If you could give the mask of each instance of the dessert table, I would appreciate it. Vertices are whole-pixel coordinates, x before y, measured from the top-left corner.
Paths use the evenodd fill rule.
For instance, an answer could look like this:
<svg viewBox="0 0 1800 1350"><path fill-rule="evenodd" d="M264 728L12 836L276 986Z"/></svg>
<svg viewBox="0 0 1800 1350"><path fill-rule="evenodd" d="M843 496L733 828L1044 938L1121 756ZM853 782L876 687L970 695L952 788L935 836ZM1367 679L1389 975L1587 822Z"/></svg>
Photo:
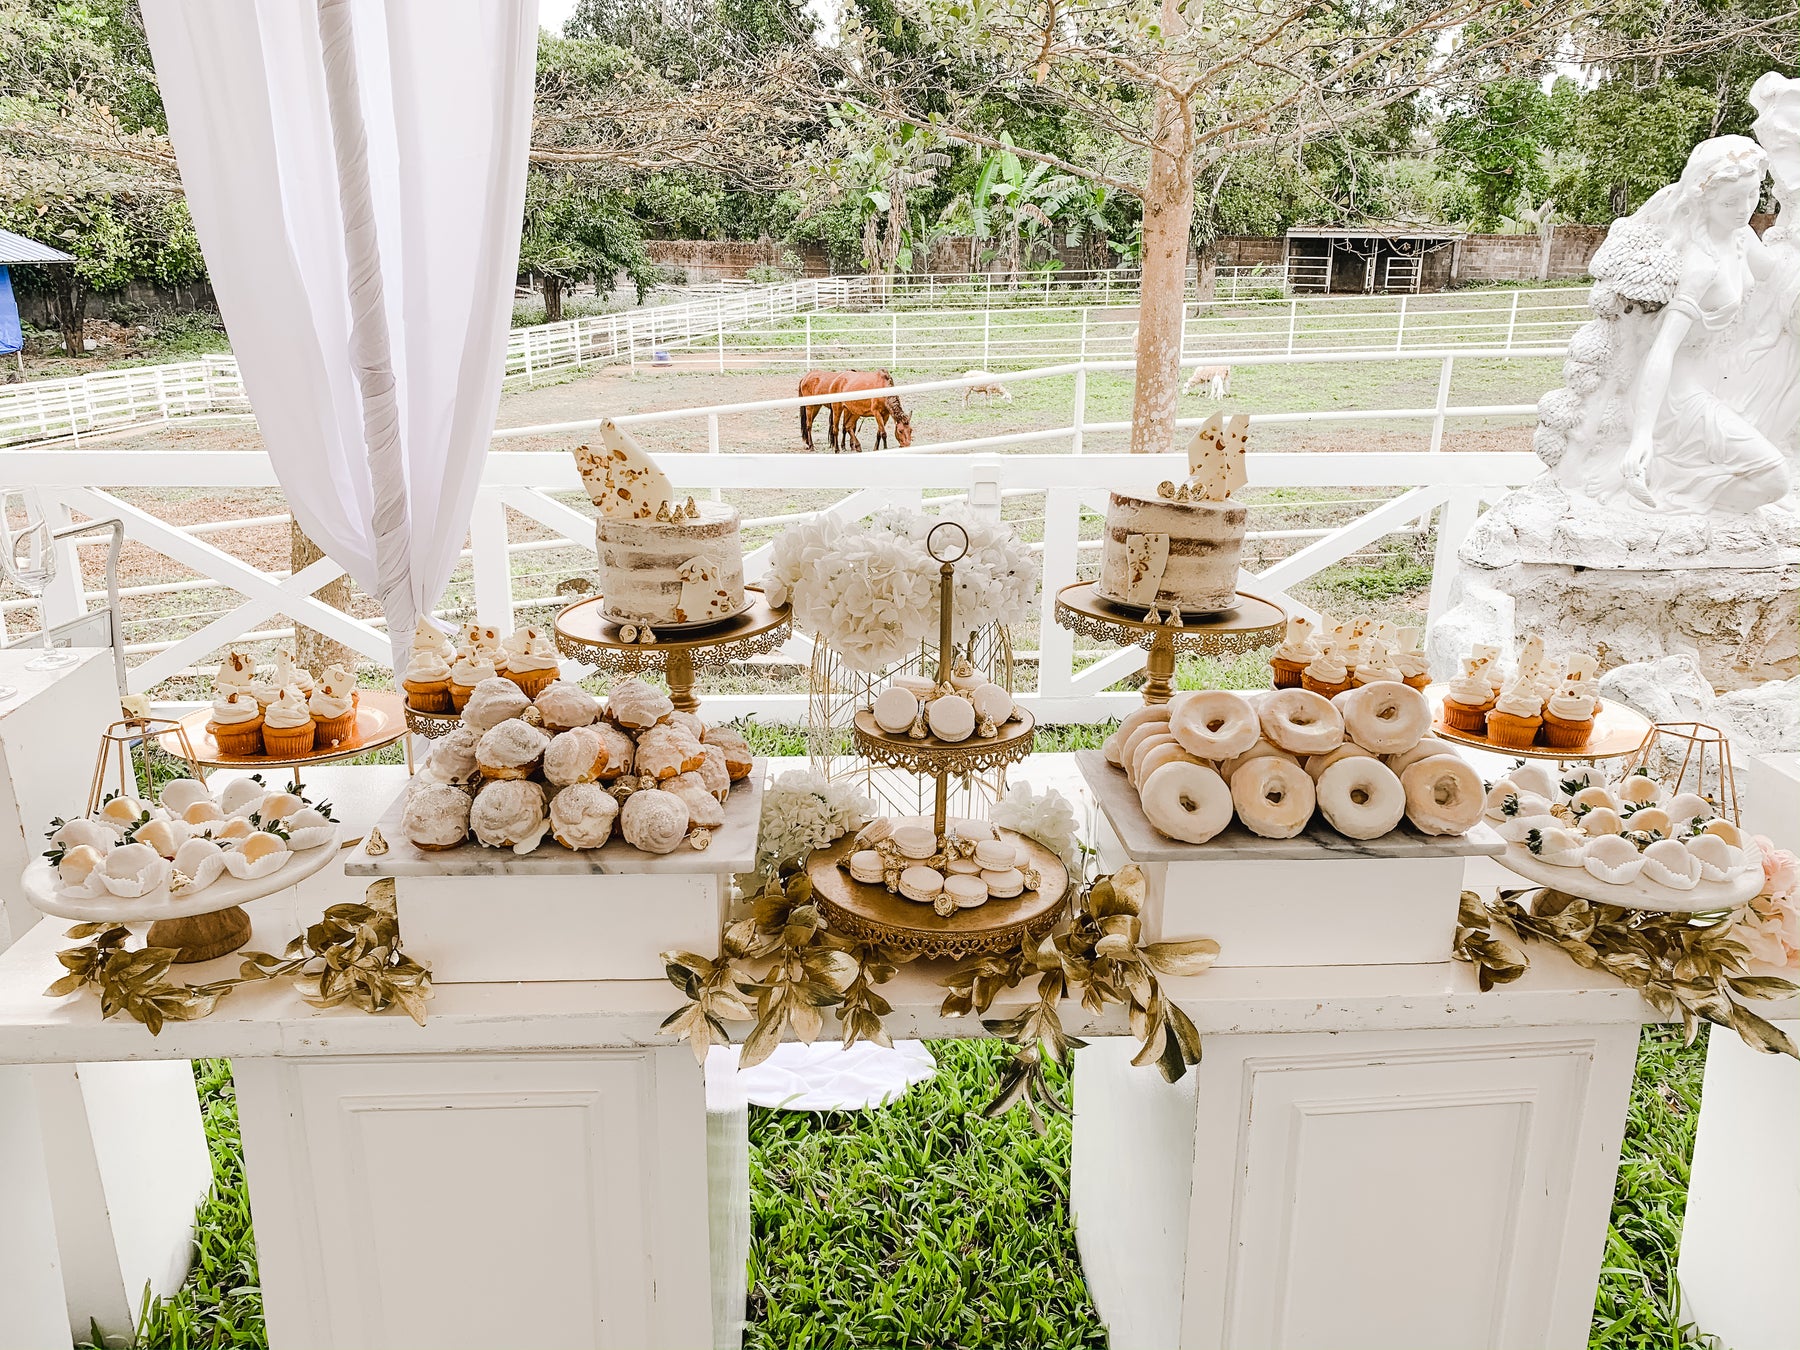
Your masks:
<svg viewBox="0 0 1800 1350"><path fill-rule="evenodd" d="M1457 962L1229 967L1164 982L1205 1038L1205 1060L1178 1085L1132 1067L1123 1013L1063 1009L1069 1031L1092 1042L1076 1057L1074 1219L1088 1280L1115 1347L1311 1345L1562 1346L1581 1343L1593 1300L1639 1025L1656 1017L1633 990L1537 947L1518 982L1479 993L1473 968ZM659 1031L683 996L662 978L440 983L423 1028L402 1016L313 1009L284 981L236 989L209 1019L167 1025L156 1039L131 1021L103 1021L92 997L43 998L64 938L45 924L0 957L0 1065L232 1057L271 1346L688 1346L736 1344L749 1230L744 1114L708 1114L705 1076L690 1050ZM893 1037L979 1036L978 1022L941 1016L943 963L914 962L883 988ZM287 893L253 906L252 946L275 951L295 931ZM1070 784L1073 756L1034 757L1032 778ZM501 872L492 901L501 920L527 882ZM1000 996L990 1016L1021 1011L1035 995L1028 986ZM183 969L196 982L235 969L230 959Z"/></svg>

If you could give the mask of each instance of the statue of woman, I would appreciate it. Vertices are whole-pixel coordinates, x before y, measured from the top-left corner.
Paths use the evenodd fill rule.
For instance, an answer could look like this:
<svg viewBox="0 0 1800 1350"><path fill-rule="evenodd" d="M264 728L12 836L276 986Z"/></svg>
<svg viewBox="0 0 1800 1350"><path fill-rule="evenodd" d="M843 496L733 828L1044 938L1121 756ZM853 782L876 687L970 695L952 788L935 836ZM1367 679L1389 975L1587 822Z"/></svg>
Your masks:
<svg viewBox="0 0 1800 1350"><path fill-rule="evenodd" d="M1589 303L1599 316L1572 339L1565 387L1543 400L1537 447L1566 485L1595 498L1690 514L1748 513L1785 497L1792 486L1787 455L1795 428L1768 425L1774 405L1767 384L1771 355L1792 370L1800 358L1791 327L1743 322L1747 300L1771 274L1774 262L1748 224L1759 197L1768 157L1755 142L1738 135L1704 141L1692 151L1680 180L1658 192L1635 215L1615 223L1592 266L1597 281Z"/></svg>

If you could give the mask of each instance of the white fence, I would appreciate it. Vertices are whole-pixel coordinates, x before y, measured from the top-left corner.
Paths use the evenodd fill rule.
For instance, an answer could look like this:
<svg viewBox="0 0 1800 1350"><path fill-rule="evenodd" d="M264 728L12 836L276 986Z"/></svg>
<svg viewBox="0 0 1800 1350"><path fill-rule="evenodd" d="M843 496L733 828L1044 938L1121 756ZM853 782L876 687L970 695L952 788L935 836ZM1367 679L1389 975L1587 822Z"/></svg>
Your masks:
<svg viewBox="0 0 1800 1350"><path fill-rule="evenodd" d="M1086 422L1082 394L1089 372L1130 368L1127 362L1021 371L1015 381L1075 379L1068 425L851 457L724 453L660 455L671 479L693 490L789 489L833 494L830 513L853 517L887 504L917 505L950 497L1027 506L1038 531L1045 583L1035 652L1037 690L1026 699L1042 719L1074 721L1113 715L1128 699L1103 691L1141 666L1142 651L1083 648L1052 620L1054 588L1075 577L1094 540L1082 540L1084 513L1103 515L1106 493L1124 481L1147 485L1182 472L1182 458L1084 453L1084 436L1121 425ZM293 576L260 570L210 543L204 535L242 521L178 528L92 484L156 488L275 486L266 455L90 450L77 454L55 450L0 451L0 479L40 491L51 517L121 518L130 538L198 574L194 581L138 588L142 592L226 587L243 598L230 607L190 615L207 621L177 639L135 643L131 688L146 692L234 639L276 636L272 616L287 615L385 665L389 647L379 624L351 617L311 597L342 571L326 559ZM1251 539L1305 539L1305 543L1254 576L1254 587L1279 594L1394 533L1416 534L1436 519L1437 553L1431 596L1434 614L1447 600L1454 550L1486 501L1535 475L1541 466L1529 453L1436 453L1445 424L1456 419L1529 414L1532 405L1458 406L1441 396L1434 407L1267 415L1257 421L1415 419L1437 428L1430 452L1251 454L1251 487L1387 489L1397 495L1357 503L1368 508L1352 520L1321 529L1259 531L1253 509ZM531 549L591 550L592 515L558 498L581 490L571 455L500 450L490 455L469 530L473 607L484 623L511 624L516 609L557 603L555 593L520 595L513 561ZM80 567L80 545L67 545L62 574L44 601L44 618L54 625L80 612L96 576ZM642 423L691 421L708 426L715 449L719 418L748 411L793 411L800 399L643 413L623 420ZM803 720L805 699L798 694L708 698L709 708L726 717L752 712L783 720ZM519 541L510 537L509 510L549 532L550 538ZM1440 364L1442 392L1455 359L1494 352L1441 351L1416 357ZM900 386L903 397L965 386L971 381L953 378ZM501 431L499 439L592 428L585 423ZM1374 358L1312 356L1251 358L1267 364ZM759 575L767 549L754 549L746 559L748 576ZM812 514L795 512L748 523L763 528ZM796 637L784 659L805 661L808 646Z"/></svg>

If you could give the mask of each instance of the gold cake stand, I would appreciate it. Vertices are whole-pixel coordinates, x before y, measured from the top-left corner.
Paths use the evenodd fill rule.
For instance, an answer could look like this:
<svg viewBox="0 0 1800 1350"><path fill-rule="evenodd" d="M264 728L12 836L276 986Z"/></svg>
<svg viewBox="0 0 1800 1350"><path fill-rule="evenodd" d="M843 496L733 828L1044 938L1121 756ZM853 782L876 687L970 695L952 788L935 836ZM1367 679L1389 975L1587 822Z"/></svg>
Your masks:
<svg viewBox="0 0 1800 1350"><path fill-rule="evenodd" d="M620 636L620 626L603 616L603 596L597 594L563 608L554 619L553 632L558 649L566 656L592 666L620 673L661 672L676 710L696 712L700 700L693 691L696 664L722 665L773 652L786 642L791 630L791 608L772 606L759 587L745 587L748 606L742 613L706 627L682 630L649 643L625 642Z"/></svg>
<svg viewBox="0 0 1800 1350"><path fill-rule="evenodd" d="M1433 683L1425 691L1432 713L1431 735L1460 746L1518 758L1568 762L1589 762L1635 756L1646 748L1655 734L1655 727L1646 717L1625 705L1601 699L1588 740L1578 747L1554 747L1543 745L1516 747L1493 743L1483 734L1465 732L1448 726L1444 718L1443 703L1447 686Z"/></svg>
<svg viewBox="0 0 1800 1350"><path fill-rule="evenodd" d="M1055 621L1076 634L1121 645L1146 648L1144 703L1167 704L1173 693L1172 681L1178 652L1206 655L1241 654L1281 641L1288 615L1278 604L1251 593L1238 591L1234 607L1219 613L1182 617L1182 627L1146 622L1143 616L1099 598L1095 581L1066 584L1056 595Z"/></svg>
<svg viewBox="0 0 1800 1350"><path fill-rule="evenodd" d="M402 694L390 690L364 689L358 691L356 720L350 737L333 745L319 747L298 756L236 755L223 752L207 728L212 714L207 707L183 717L178 728L156 735L162 749L208 769L230 768L249 769L292 766L294 783L300 783L302 767L349 759L403 741L409 725ZM407 764L411 766L411 747L406 745Z"/></svg>

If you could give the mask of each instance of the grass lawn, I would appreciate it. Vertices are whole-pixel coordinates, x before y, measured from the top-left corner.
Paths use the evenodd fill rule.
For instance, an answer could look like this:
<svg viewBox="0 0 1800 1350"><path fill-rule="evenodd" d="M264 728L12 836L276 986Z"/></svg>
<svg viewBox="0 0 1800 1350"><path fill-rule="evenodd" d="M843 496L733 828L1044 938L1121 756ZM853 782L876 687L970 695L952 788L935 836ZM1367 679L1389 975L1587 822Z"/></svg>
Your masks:
<svg viewBox="0 0 1800 1350"><path fill-rule="evenodd" d="M978 1113L995 1091L1003 1050L996 1042L933 1042L940 1073L885 1111L807 1115L757 1109L751 1113L752 1242L747 1350L1104 1346L1106 1336L1085 1290L1068 1215L1069 1121L1056 1118L1039 1137L1019 1111L990 1122ZM1600 1287L1589 1342L1590 1350L1679 1350L1704 1344L1678 1325L1675 1268L1707 1041L1683 1048L1677 1032L1655 1026L1643 1032ZM135 1345L179 1350L267 1345L228 1062L195 1063L214 1170L214 1190L200 1209L195 1268L176 1296L148 1308Z"/></svg>

